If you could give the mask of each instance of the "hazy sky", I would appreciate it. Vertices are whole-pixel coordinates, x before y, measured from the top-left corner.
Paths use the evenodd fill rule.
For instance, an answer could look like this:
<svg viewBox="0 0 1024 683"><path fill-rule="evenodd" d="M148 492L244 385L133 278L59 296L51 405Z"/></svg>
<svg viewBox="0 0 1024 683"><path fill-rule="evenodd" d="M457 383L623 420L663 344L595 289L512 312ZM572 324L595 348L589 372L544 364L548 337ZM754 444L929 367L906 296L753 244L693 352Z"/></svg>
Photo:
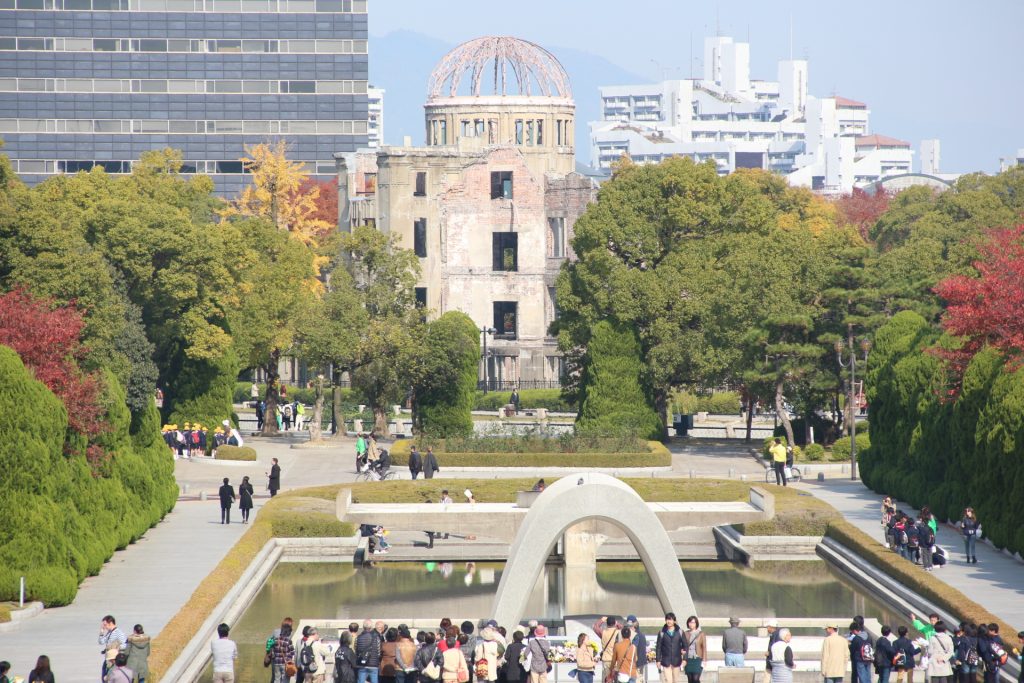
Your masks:
<svg viewBox="0 0 1024 683"><path fill-rule="evenodd" d="M370 35L406 29L454 43L487 34L515 35L544 45L557 54L559 46L592 52L648 80L689 76L692 38L695 75L700 74L703 37L719 32L751 43L751 78L775 80L777 62L790 54L790 25L792 20L794 56L809 58L809 94L824 96L836 93L868 103L873 131L908 140L917 151L922 138L940 137L943 172L996 171L1000 157L1010 157L1024 145L1024 0L863 0L853 3L830 0L743 0L702 2L694 0L370 0ZM380 83L389 90L408 87L422 92L425 83ZM598 92L576 92L574 96L598 98Z"/></svg>

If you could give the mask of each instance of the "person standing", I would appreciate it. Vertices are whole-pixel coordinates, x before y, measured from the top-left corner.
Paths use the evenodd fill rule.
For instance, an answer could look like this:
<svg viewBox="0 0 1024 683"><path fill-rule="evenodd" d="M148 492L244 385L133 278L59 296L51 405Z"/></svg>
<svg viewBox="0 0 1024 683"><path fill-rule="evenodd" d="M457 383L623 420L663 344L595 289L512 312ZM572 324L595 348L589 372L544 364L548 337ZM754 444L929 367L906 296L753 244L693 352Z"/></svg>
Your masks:
<svg viewBox="0 0 1024 683"><path fill-rule="evenodd" d="M414 666L419 673L419 683L439 683L441 676L442 653L436 642L436 636L434 632L425 632L423 639L423 645L418 650L414 659Z"/></svg>
<svg viewBox="0 0 1024 683"><path fill-rule="evenodd" d="M577 679L578 683L593 683L596 666L595 654L590 641L589 636L585 633L581 633L578 637L575 658L577 673Z"/></svg>
<svg viewBox="0 0 1024 683"><path fill-rule="evenodd" d="M412 480L416 480L418 476L423 470L423 460L416 446L414 444L411 448L408 462L408 466Z"/></svg>
<svg viewBox="0 0 1024 683"><path fill-rule="evenodd" d="M379 668L381 660L381 639L374 627L374 622L367 618L363 623L363 631L357 636L355 649L357 665L357 683L363 683L369 679L372 683L378 683L379 677Z"/></svg>
<svg viewBox="0 0 1024 683"><path fill-rule="evenodd" d="M28 683L55 683L55 679L50 666L50 662L48 656L44 655L40 655L37 659L36 667L29 673Z"/></svg>
<svg viewBox="0 0 1024 683"><path fill-rule="evenodd" d="M463 683L469 681L469 667L458 641L459 631L455 626L449 626L446 631L446 647L442 654L442 683Z"/></svg>
<svg viewBox="0 0 1024 683"><path fill-rule="evenodd" d="M309 630L308 634L307 645L312 650L313 660L312 666L305 673L304 681L308 683L326 683L327 660L331 654L331 649L323 642L315 626Z"/></svg>
<svg viewBox="0 0 1024 683"><path fill-rule="evenodd" d="M211 646L213 678L213 683L234 683L234 665L238 657L238 649L236 643L228 637L230 630L228 624L222 623L217 627L218 638L212 641Z"/></svg>
<svg viewBox="0 0 1024 683"><path fill-rule="evenodd" d="M10 672L11 667L11 663L5 660L0 662L0 683L12 683L8 675Z"/></svg>
<svg viewBox="0 0 1024 683"><path fill-rule="evenodd" d="M98 640L98 644L102 647L101 651L104 655L104 659L101 671L101 677L105 676L108 670L112 668L114 660L127 641L127 638L123 631L117 627L115 618L111 615L105 615L101 621L101 627Z"/></svg>
<svg viewBox="0 0 1024 683"><path fill-rule="evenodd" d="M929 645L928 649L929 657L927 672L929 680L933 683L953 683L953 673L952 662L956 656L954 643L945 623L939 619L934 626L933 633L928 640Z"/></svg>
<svg viewBox="0 0 1024 683"><path fill-rule="evenodd" d="M981 526L972 507L967 507L964 511L963 516L959 524L964 537L965 549L965 554L967 558L967 563L972 563L977 564L976 549L977 538L981 531Z"/></svg>
<svg viewBox="0 0 1024 683"><path fill-rule="evenodd" d="M395 671L396 683L416 683L416 671L414 664L417 646L406 626L403 624L398 627L398 638L395 656Z"/></svg>
<svg viewBox="0 0 1024 683"><path fill-rule="evenodd" d="M498 679L499 663L505 649L499 642L497 633L492 627L488 626L481 630L479 639L473 651L474 671L478 683L493 683ZM579 671L579 665L577 661L577 668ZM584 680L578 683L586 683Z"/></svg>
<svg viewBox="0 0 1024 683"><path fill-rule="evenodd" d="M523 632L517 630L512 633L512 642L506 650L503 677L504 683L521 683L527 679L527 673L521 663L521 656L525 648Z"/></svg>
<svg viewBox="0 0 1024 683"><path fill-rule="evenodd" d="M529 639L527 646L530 658L529 672L530 676L530 683L547 683L548 661L548 656L551 647L547 637L547 628L542 624L538 624L534 630L533 637Z"/></svg>
<svg viewBox="0 0 1024 683"><path fill-rule="evenodd" d="M897 632L899 637L893 644L896 654L894 658L894 668L897 673L897 682L913 683L913 675L915 664L915 655L920 654L920 649L915 647L912 641L907 637L908 631L907 627L903 626L899 626Z"/></svg>
<svg viewBox="0 0 1024 683"><path fill-rule="evenodd" d="M699 683L703 668L703 662L707 660L706 641L706 636L700 627L699 619L695 616L689 616L686 623L687 630L685 634L686 654L685 672L689 683Z"/></svg>
<svg viewBox="0 0 1024 683"><path fill-rule="evenodd" d="M358 472L362 471L366 455L367 447L367 443L363 433L359 432L357 435L355 446L356 458L356 471Z"/></svg>
<svg viewBox="0 0 1024 683"><path fill-rule="evenodd" d="M681 629L676 622L676 615L672 612L667 612L665 616L665 622L656 639L655 652L656 664L662 683L680 683L682 679L680 671L683 665L683 660L686 647Z"/></svg>
<svg viewBox="0 0 1024 683"><path fill-rule="evenodd" d="M874 661L874 650L864 631L861 621L854 620L850 626L849 652L851 665L851 675L852 683L871 683L871 666Z"/></svg>
<svg viewBox="0 0 1024 683"><path fill-rule="evenodd" d="M722 644L725 662L725 666L730 667L741 667L745 666L745 655L748 649L748 641L746 633L739 627L740 619L733 617L729 619L730 627L723 632L723 639Z"/></svg>
<svg viewBox="0 0 1024 683"><path fill-rule="evenodd" d="M334 655L334 673L335 683L355 683L357 675L357 666L354 652L351 647L353 641L353 637L351 631L342 631L339 636L339 646Z"/></svg>
<svg viewBox="0 0 1024 683"><path fill-rule="evenodd" d="M135 673L127 666L127 655L124 651L115 656L114 667L109 669L104 679L104 683L131 683L135 677ZM52 677L49 682L52 683ZM46 680L44 679L35 679L38 680Z"/></svg>
<svg viewBox="0 0 1024 683"><path fill-rule="evenodd" d="M632 641L631 632L628 627L623 627L620 632L620 637L614 648L613 654L612 669L616 680L623 676L628 677L629 683L636 683L638 671L637 664L637 655L636 648ZM531 675L531 683L537 683L533 679Z"/></svg>
<svg viewBox="0 0 1024 683"><path fill-rule="evenodd" d="M250 389L250 397L253 402L258 401L259 397L259 388L256 382L252 382Z"/></svg>
<svg viewBox="0 0 1024 683"><path fill-rule="evenodd" d="M834 624L825 627L826 635L822 643L820 662L821 672L826 683L840 683L845 676L847 664L850 660L849 642L838 633L838 626Z"/></svg>
<svg viewBox="0 0 1024 683"><path fill-rule="evenodd" d="M594 628L601 638L600 651L600 658L602 663L603 673L603 678L608 679L613 671L614 649L620 636L620 630L617 626L615 618L611 616L607 616L602 619L604 623L603 628L600 621L596 624Z"/></svg>
<svg viewBox="0 0 1024 683"><path fill-rule="evenodd" d="M148 665L148 658L150 654L150 637L145 634L141 624L136 624L133 629L133 634L128 636L126 645L127 661L127 667L131 669L135 675L134 683L144 683L149 674Z"/></svg>
<svg viewBox="0 0 1024 683"><path fill-rule="evenodd" d="M769 450L771 456L776 478L776 485L787 486L787 482L785 470L787 459L787 452L786 447L782 445L780 438L775 438L774 443Z"/></svg>
<svg viewBox="0 0 1024 683"><path fill-rule="evenodd" d="M235 496L234 488L229 483L229 478L225 477L223 480L223 484L219 489L219 495L221 511L221 524L230 524L230 511L236 497Z"/></svg>
<svg viewBox="0 0 1024 683"><path fill-rule="evenodd" d="M432 447L428 447L426 453L423 459L423 474L425 479L432 479L439 470L438 462L433 452Z"/></svg>
<svg viewBox="0 0 1024 683"><path fill-rule="evenodd" d="M782 627L779 631L779 638L772 644L770 649L771 677L772 683L792 683L795 664L792 650L789 644L792 636L790 630ZM846 645L844 638L844 646Z"/></svg>
<svg viewBox="0 0 1024 683"><path fill-rule="evenodd" d="M268 474L268 487L271 497L274 497L280 489L281 470L277 458L272 458L272 466Z"/></svg>
<svg viewBox="0 0 1024 683"><path fill-rule="evenodd" d="M295 427L296 431L302 431L304 425L305 415L305 405L297 400L295 403Z"/></svg>
<svg viewBox="0 0 1024 683"><path fill-rule="evenodd" d="M253 507L253 501L254 489L249 480L249 476L244 476L242 482L239 487L238 495L243 524L247 524L249 519L250 513Z"/></svg>
<svg viewBox="0 0 1024 683"><path fill-rule="evenodd" d="M891 628L887 625L883 625L881 629L881 636L875 641L875 671L878 676L878 683L889 683L893 662L896 652L894 645Z"/></svg>
<svg viewBox="0 0 1024 683"><path fill-rule="evenodd" d="M294 663L296 654L292 639L292 624L286 621L281 626L279 631L274 634L270 650L271 670L271 683L288 683L289 678L285 674L287 663Z"/></svg>
<svg viewBox="0 0 1024 683"><path fill-rule="evenodd" d="M514 408L515 414L518 415L520 410L520 398L519 393L517 388L514 388L510 397L510 404L512 404Z"/></svg>
<svg viewBox="0 0 1024 683"><path fill-rule="evenodd" d="M777 620L773 619L766 622L766 629L768 636L768 649L766 653L766 666L764 676L764 683L771 683L772 677L772 654L771 649L774 644L780 640L780 633Z"/></svg>

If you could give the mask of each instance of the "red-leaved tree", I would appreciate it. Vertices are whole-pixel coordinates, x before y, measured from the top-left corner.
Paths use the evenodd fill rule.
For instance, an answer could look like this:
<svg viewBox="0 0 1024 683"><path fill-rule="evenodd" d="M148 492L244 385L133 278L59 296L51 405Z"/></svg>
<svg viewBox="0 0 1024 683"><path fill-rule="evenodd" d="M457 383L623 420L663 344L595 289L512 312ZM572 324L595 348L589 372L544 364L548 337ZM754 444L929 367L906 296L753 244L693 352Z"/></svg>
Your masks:
<svg viewBox="0 0 1024 683"><path fill-rule="evenodd" d="M339 197L337 183L317 180L308 176L302 182L298 190L300 194L309 194L315 190L319 191L315 200L316 211L312 214L311 218L325 221L332 226L336 226L338 221L338 205Z"/></svg>
<svg viewBox="0 0 1024 683"><path fill-rule="evenodd" d="M13 349L36 377L61 399L67 410L70 428L91 439L107 430L100 398L100 382L97 374L84 372L79 365L87 350L81 343L81 335L84 323L82 314L71 306L55 306L53 300L37 298L20 288L0 295L0 343ZM91 457L97 457L96 446L90 446Z"/></svg>
<svg viewBox="0 0 1024 683"><path fill-rule="evenodd" d="M991 230L979 248L980 258L973 265L979 276L975 277L960 275L952 276L939 283L933 290L947 303L940 323L945 331L964 340L957 350L935 349L936 354L948 361L957 381L953 394L957 393L960 378L973 356L985 346L990 346L1000 351L1008 361L1011 368L1019 367L1024 361L1024 224L1014 228Z"/></svg>
<svg viewBox="0 0 1024 683"><path fill-rule="evenodd" d="M839 197L835 202L841 219L845 224L854 226L866 241L868 238L871 227L876 223L881 215L888 209L892 195L883 188L878 188L872 195L860 189L854 188L851 194Z"/></svg>

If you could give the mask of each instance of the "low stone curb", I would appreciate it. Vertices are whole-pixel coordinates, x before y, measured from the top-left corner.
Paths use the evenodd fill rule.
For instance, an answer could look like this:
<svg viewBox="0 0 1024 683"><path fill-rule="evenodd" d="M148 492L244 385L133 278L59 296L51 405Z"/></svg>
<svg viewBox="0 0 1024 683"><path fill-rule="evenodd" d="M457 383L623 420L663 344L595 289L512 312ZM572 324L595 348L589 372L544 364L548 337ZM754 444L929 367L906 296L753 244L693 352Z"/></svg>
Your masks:
<svg viewBox="0 0 1024 683"><path fill-rule="evenodd" d="M10 610L10 622L0 623L0 633L10 632L16 630L20 627L21 622L36 616L44 611L44 606L42 602L35 601L29 603L22 609Z"/></svg>
<svg viewBox="0 0 1024 683"><path fill-rule="evenodd" d="M253 460L249 461L243 460L224 460L220 459L203 457L204 458L194 458L188 459L189 461L205 465L223 465L235 467L254 466L258 466L259 464L258 460Z"/></svg>

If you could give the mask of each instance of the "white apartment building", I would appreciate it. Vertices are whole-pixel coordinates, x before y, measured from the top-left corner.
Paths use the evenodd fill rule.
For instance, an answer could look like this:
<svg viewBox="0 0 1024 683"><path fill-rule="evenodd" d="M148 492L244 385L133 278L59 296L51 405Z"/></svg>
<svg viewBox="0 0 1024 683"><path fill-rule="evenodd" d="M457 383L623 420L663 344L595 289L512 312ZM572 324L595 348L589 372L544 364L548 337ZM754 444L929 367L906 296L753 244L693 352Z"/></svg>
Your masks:
<svg viewBox="0 0 1024 683"><path fill-rule="evenodd" d="M846 193L890 175L911 173L913 153L908 142L871 134L868 108L864 103L838 96L819 98L808 95L808 61L794 59L779 61L776 82L750 79L750 45L720 36L705 39L703 77L698 79L669 80L654 84L601 87L602 120L590 124L593 166L606 173L624 153L635 163L655 163L672 156L688 156L699 162L713 160L723 175L741 168L762 168L786 175L792 184L828 193ZM937 172L937 140L931 157Z"/></svg>
<svg viewBox="0 0 1024 683"><path fill-rule="evenodd" d="M381 148L384 144L384 100L386 89L370 86L367 91L368 103L368 148Z"/></svg>

